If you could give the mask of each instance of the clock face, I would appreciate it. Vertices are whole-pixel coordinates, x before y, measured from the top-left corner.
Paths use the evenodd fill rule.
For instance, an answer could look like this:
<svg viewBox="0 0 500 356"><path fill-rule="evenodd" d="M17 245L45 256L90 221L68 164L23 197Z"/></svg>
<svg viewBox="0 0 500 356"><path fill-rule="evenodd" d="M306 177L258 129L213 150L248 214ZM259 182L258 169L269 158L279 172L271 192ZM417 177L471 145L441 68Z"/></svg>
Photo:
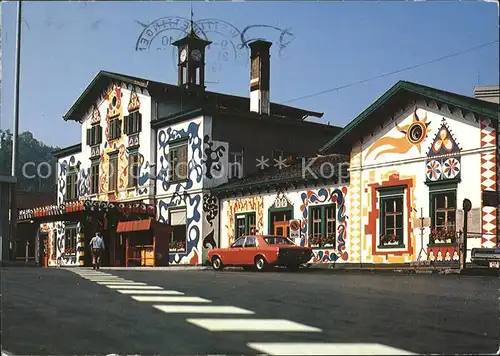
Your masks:
<svg viewBox="0 0 500 356"><path fill-rule="evenodd" d="M181 51L180 58L181 62L184 62L186 60L187 56L187 51L188 50L184 49Z"/></svg>
<svg viewBox="0 0 500 356"><path fill-rule="evenodd" d="M191 53L191 55L192 59L196 61L200 61L202 56L202 54L200 50L198 49L194 49Z"/></svg>

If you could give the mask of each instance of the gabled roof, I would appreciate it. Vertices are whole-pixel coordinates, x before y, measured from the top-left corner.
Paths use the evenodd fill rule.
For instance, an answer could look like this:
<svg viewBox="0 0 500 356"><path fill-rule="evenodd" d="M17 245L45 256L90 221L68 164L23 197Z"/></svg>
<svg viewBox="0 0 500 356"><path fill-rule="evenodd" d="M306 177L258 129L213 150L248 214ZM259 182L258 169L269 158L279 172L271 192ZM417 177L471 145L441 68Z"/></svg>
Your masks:
<svg viewBox="0 0 500 356"><path fill-rule="evenodd" d="M193 99L196 98L200 101L200 107L209 105L216 107L225 107L238 110L245 112L249 111L250 104L248 97L243 97L214 92L206 91L201 93L193 92L175 85L107 71L100 71L93 79L87 87L63 117L64 120L68 120L81 121L86 112L89 110L96 99L109 85L110 81L114 80L137 86L147 90L152 96L163 97L167 91L169 96L176 96ZM272 115L298 120L302 120L309 116L321 118L323 113L316 112L288 106L274 103L271 103L270 107Z"/></svg>
<svg viewBox="0 0 500 356"><path fill-rule="evenodd" d="M345 151L346 146L351 147L353 140L357 140L385 120L398 109L405 106L409 101L421 98L432 100L463 110L469 111L489 118L493 120L498 120L499 110L498 104L438 89L407 81L399 81L371 105L361 113L353 120L337 135L319 149L319 153L327 153L340 148Z"/></svg>
<svg viewBox="0 0 500 356"><path fill-rule="evenodd" d="M345 155L335 154L328 155L315 157L305 157L297 158L291 161L286 161L286 166L281 168L274 166L275 162L267 162L270 167L257 172L242 178L229 181L229 182L213 188L213 192L219 196L224 197L241 194L248 194L261 191L292 186L301 186L329 182L339 182L341 173L347 179L347 164L349 161L349 157ZM340 164L346 163L346 165Z"/></svg>

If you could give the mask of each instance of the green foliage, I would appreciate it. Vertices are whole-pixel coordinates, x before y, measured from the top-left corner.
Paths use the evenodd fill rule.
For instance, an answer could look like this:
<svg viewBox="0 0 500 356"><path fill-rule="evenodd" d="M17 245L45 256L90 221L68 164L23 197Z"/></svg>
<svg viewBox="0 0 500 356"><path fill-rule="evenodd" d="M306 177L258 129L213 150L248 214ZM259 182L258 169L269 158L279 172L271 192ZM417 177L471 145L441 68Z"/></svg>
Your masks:
<svg viewBox="0 0 500 356"><path fill-rule="evenodd" d="M52 152L59 147L48 146L34 138L31 132L27 131L19 134L18 147L18 168L17 166L18 189L26 191L41 192L53 191L55 189L57 172L56 167L57 160L52 156ZM12 133L8 130L5 131L0 129L0 174L7 175L11 175ZM51 166L50 176L46 177L49 172L46 164L40 166L40 170L42 177L36 173L36 166L39 166L42 162L46 162ZM24 165L26 174L22 174ZM26 163L33 162L35 166Z"/></svg>

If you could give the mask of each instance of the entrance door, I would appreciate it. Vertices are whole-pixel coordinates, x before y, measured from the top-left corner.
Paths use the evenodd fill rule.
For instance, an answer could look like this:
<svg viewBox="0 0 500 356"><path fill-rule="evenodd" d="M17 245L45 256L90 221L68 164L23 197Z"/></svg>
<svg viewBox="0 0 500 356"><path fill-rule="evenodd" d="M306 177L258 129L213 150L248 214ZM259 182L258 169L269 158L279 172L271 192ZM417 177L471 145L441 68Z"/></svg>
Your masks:
<svg viewBox="0 0 500 356"><path fill-rule="evenodd" d="M270 219L269 232L271 234L282 236L289 236L288 225L293 216L293 211L290 209L281 209L277 210L271 210L269 215Z"/></svg>
<svg viewBox="0 0 500 356"><path fill-rule="evenodd" d="M274 229L273 234L277 236L284 236L289 237L289 222L287 221L280 221L278 222L274 222Z"/></svg>
<svg viewBox="0 0 500 356"><path fill-rule="evenodd" d="M38 243L39 241L38 253L39 251L39 266L47 267L48 265L48 258L46 262L46 259L48 257L46 253L49 251L45 251L45 247L48 242L48 233L40 233Z"/></svg>

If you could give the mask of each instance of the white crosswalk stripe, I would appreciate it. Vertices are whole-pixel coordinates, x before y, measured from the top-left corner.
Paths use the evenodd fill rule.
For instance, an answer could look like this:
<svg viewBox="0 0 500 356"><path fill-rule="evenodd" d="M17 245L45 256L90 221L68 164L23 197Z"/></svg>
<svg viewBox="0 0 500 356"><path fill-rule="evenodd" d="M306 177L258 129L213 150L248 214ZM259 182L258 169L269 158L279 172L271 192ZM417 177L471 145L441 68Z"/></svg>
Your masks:
<svg viewBox="0 0 500 356"><path fill-rule="evenodd" d="M203 298L191 296L131 296L134 300L142 302L154 302L177 303L191 303L189 302L196 303L210 303L211 301Z"/></svg>
<svg viewBox="0 0 500 356"><path fill-rule="evenodd" d="M140 282L128 281L122 280L124 281L100 281L96 282L97 284L106 285L120 285L135 286L133 285L140 286L145 286L148 284Z"/></svg>
<svg viewBox="0 0 500 356"><path fill-rule="evenodd" d="M291 343L247 343L248 347L268 355L354 355L416 355L416 354L403 350L380 344L358 343L316 343L312 342L308 343Z"/></svg>
<svg viewBox="0 0 500 356"><path fill-rule="evenodd" d="M188 322L210 331L256 331L263 332L261 331L272 332L321 332L322 330L318 328L298 323L284 319L238 319L216 318L202 318L196 319L187 319Z"/></svg>
<svg viewBox="0 0 500 356"><path fill-rule="evenodd" d="M185 314L254 314L254 312L249 310L244 309L233 306L226 306L204 305L153 305L153 307L166 313Z"/></svg>
<svg viewBox="0 0 500 356"><path fill-rule="evenodd" d="M106 287L113 289L145 289L158 290L162 289L161 287L157 286L149 286L147 285L143 286L131 285L123 284L120 284L116 285L106 285Z"/></svg>
<svg viewBox="0 0 500 356"><path fill-rule="evenodd" d="M184 293L178 291L166 290L138 290L136 289L128 290L124 289L126 290L117 290L118 292L123 294L144 295L184 295Z"/></svg>

